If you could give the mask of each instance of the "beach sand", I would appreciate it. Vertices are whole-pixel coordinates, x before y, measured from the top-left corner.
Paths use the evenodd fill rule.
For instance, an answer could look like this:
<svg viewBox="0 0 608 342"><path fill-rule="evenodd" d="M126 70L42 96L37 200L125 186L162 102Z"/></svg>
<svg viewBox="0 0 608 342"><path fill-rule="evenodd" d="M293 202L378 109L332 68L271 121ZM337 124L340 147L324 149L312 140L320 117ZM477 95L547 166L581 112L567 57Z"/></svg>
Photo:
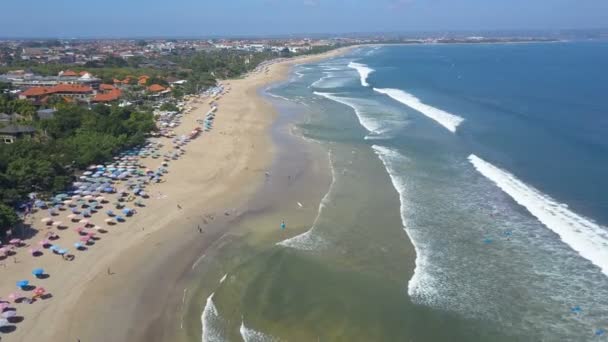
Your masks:
<svg viewBox="0 0 608 342"><path fill-rule="evenodd" d="M12 257L1 262L7 267L0 266L0 295L5 296L16 289L14 282L20 279L32 279L31 269L42 266L51 277L33 281L33 285L45 287L53 297L31 304L16 304L18 312L25 319L16 325L16 331L2 335L3 341L147 341L161 341L170 340L187 295L184 289L188 276L206 256L206 249L230 233L231 222L238 219L240 211L246 210L248 200L263 185L277 149L273 144L268 130L278 115L271 104L259 95L259 90L267 85L286 79L291 66L343 54L348 47L324 54L291 59L272 64L267 69L240 79L223 81L232 90L217 101L219 107L214 129L188 144L184 156L171 164L164 183L153 185L149 190L151 197L135 216L124 223L108 228L109 233L99 234L100 240L85 252L73 253L78 257L69 263L45 251L44 257L34 258L20 250L15 264ZM178 135L190 132L209 109L209 99L200 99L190 105L198 108L185 116L180 127L175 130ZM42 231L46 230L39 222L41 215L33 216L33 225ZM198 232L199 224L204 232Z"/></svg>

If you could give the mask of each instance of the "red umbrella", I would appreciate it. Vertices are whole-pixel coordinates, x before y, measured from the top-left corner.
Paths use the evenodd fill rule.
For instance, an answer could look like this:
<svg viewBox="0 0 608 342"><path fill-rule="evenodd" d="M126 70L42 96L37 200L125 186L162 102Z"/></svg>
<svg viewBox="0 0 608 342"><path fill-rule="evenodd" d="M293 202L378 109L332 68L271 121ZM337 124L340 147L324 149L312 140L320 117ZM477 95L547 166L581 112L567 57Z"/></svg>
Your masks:
<svg viewBox="0 0 608 342"><path fill-rule="evenodd" d="M34 294L39 296L43 295L46 291L44 288L40 287L39 287L34 290Z"/></svg>

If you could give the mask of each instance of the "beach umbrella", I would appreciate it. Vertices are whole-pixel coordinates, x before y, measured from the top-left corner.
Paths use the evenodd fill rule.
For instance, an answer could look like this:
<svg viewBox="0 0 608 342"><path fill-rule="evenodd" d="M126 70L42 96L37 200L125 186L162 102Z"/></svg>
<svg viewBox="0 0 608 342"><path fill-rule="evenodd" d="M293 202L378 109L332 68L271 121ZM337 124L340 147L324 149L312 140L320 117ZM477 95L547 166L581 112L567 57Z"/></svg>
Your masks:
<svg viewBox="0 0 608 342"><path fill-rule="evenodd" d="M9 293L8 298L9 300L14 301L18 300L18 299L23 297L19 292L15 292L10 294Z"/></svg>
<svg viewBox="0 0 608 342"><path fill-rule="evenodd" d="M72 200L64 200L63 203L67 205L69 205L73 203Z"/></svg>
<svg viewBox="0 0 608 342"><path fill-rule="evenodd" d="M16 283L17 287L22 288L28 286L29 282L28 280L21 280Z"/></svg>
<svg viewBox="0 0 608 342"><path fill-rule="evenodd" d="M40 253L40 249L36 248L30 248L29 251L30 254L34 256L36 256L37 253Z"/></svg>
<svg viewBox="0 0 608 342"><path fill-rule="evenodd" d="M83 243L77 242L75 244L74 242L74 247L78 250L80 250L85 247L81 244Z"/></svg>
<svg viewBox="0 0 608 342"><path fill-rule="evenodd" d="M17 245L21 244L22 240L17 238L13 238L15 239L12 239L8 242L13 245Z"/></svg>
<svg viewBox="0 0 608 342"><path fill-rule="evenodd" d="M44 274L44 269L40 268L37 268L33 270L32 273L34 276L38 277Z"/></svg>
<svg viewBox="0 0 608 342"><path fill-rule="evenodd" d="M75 228L75 230L77 233L81 233L83 232L85 228L83 227L79 227Z"/></svg>
<svg viewBox="0 0 608 342"><path fill-rule="evenodd" d="M119 222L125 221L125 219L121 216L116 216L116 220Z"/></svg>
<svg viewBox="0 0 608 342"><path fill-rule="evenodd" d="M6 319L14 317L18 314L17 313L15 310L9 310L1 313L1 317L5 318Z"/></svg>
<svg viewBox="0 0 608 342"><path fill-rule="evenodd" d="M47 291L42 287L38 287L34 290L34 294L38 296L44 295L43 294Z"/></svg>
<svg viewBox="0 0 608 342"><path fill-rule="evenodd" d="M68 253L68 250L66 249L60 249L57 251L60 255L64 255Z"/></svg>
<svg viewBox="0 0 608 342"><path fill-rule="evenodd" d="M109 223L113 223L113 219L109 218L108 218L104 220L104 222Z"/></svg>
<svg viewBox="0 0 608 342"><path fill-rule="evenodd" d="M49 245L50 244L48 240L41 240L39 243L39 245L44 247L45 246Z"/></svg>
<svg viewBox="0 0 608 342"><path fill-rule="evenodd" d="M53 251L54 252L58 251L60 248L60 246L56 245L52 245L49 249Z"/></svg>
<svg viewBox="0 0 608 342"><path fill-rule="evenodd" d="M46 217L42 219L39 221L46 224L48 224L52 222L52 218L48 217Z"/></svg>
<svg viewBox="0 0 608 342"><path fill-rule="evenodd" d="M71 214L67 216L68 218L74 220L78 218L78 215L74 214Z"/></svg>
<svg viewBox="0 0 608 342"><path fill-rule="evenodd" d="M90 237L88 236L81 236L79 240L83 242L88 243L90 239Z"/></svg>
<svg viewBox="0 0 608 342"><path fill-rule="evenodd" d="M56 221L51 224L56 227L60 227L62 224L62 222L60 221Z"/></svg>
<svg viewBox="0 0 608 342"><path fill-rule="evenodd" d="M7 302L1 302L0 300L0 312L1 312L8 308L9 307L9 303Z"/></svg>

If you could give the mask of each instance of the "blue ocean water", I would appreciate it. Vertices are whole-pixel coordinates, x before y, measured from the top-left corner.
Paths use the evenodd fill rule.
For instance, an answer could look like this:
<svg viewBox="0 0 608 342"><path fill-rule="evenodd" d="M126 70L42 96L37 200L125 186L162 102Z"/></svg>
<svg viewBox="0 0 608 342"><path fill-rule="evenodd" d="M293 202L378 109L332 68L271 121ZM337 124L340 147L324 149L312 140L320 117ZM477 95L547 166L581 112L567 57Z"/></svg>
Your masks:
<svg viewBox="0 0 608 342"><path fill-rule="evenodd" d="M296 70L298 78L281 93L289 99L306 83L319 106L329 113L337 113L336 104L353 113L365 131L364 136L335 132L330 136L308 132L311 136L335 142L367 145L383 163L399 196L402 223L417 252L415 272L408 282L408 294L414 303L480 320L527 340L585 340L602 337L594 334L608 325L608 141L608 102L605 97L608 80L608 42L569 42L545 44L383 46L361 48L346 56ZM306 103L306 97L300 93L299 101Z"/></svg>

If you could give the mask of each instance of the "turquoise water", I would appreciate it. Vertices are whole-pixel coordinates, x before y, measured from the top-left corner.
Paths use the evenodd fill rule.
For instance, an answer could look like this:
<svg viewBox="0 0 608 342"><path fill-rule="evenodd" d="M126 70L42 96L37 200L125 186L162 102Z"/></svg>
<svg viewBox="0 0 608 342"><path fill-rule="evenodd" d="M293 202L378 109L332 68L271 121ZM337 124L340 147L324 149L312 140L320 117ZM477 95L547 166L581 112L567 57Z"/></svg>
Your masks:
<svg viewBox="0 0 608 342"><path fill-rule="evenodd" d="M288 235L257 246L259 253L231 270L232 281L222 283L207 304L208 329L219 339L312 341L317 340L372 341L567 341L603 340L602 329L608 330L608 182L605 177L608 170L608 103L604 100L608 74L608 43L562 43L552 44L391 46L360 48L343 57L296 67L290 81L269 91L277 100L299 105L308 118L298 128L303 136L322 145L328 154L333 180L319 207L313 226L286 231Z"/></svg>

